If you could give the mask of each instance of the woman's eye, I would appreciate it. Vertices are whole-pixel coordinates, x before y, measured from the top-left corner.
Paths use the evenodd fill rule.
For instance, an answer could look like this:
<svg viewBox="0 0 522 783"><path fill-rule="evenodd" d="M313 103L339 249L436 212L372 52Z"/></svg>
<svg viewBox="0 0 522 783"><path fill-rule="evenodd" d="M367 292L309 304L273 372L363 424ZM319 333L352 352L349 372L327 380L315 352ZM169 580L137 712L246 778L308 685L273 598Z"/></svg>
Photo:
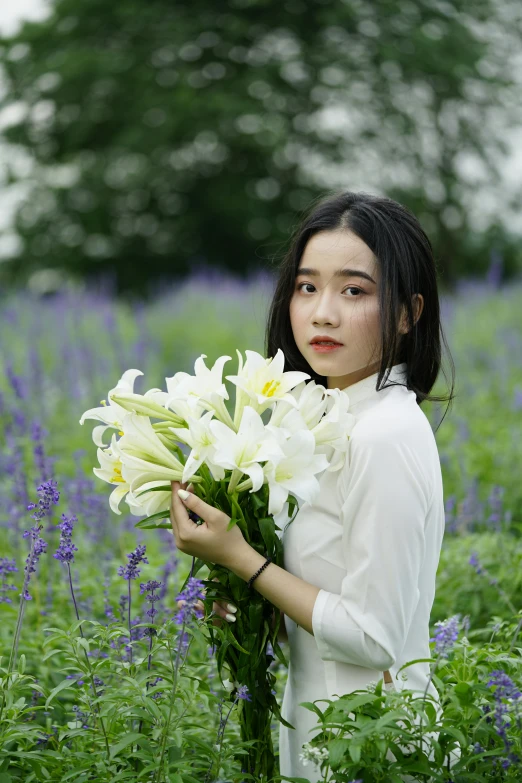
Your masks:
<svg viewBox="0 0 522 783"><path fill-rule="evenodd" d="M360 294L365 293L360 289L356 287L350 286L343 290L346 291L354 291L357 293L354 295L352 294L350 298L355 298ZM313 284L308 283L304 282L297 285L297 290L299 291L301 290L303 286L310 286L314 288Z"/></svg>

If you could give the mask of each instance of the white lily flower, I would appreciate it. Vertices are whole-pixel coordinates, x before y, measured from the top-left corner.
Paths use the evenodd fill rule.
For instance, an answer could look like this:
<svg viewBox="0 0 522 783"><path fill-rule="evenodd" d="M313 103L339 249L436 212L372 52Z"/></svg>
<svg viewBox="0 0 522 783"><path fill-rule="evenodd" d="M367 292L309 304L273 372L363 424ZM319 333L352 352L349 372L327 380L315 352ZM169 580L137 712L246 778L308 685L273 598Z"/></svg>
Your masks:
<svg viewBox="0 0 522 783"><path fill-rule="evenodd" d="M122 464L122 476L131 486L132 492L136 493L138 489L149 489L151 482L160 481L165 484L172 480L181 481L184 466L177 458L161 441L157 435L148 417L133 413L126 413L123 423L124 435L114 445L114 452L120 457Z"/></svg>
<svg viewBox="0 0 522 783"><path fill-rule="evenodd" d="M110 390L108 394L109 404L104 400L102 400L102 407L87 410L82 416L79 423L82 425L86 419L93 419L102 422L102 426L98 426L93 429L92 435L94 443L103 449L106 445L103 441L103 435L107 429L112 429L121 430L123 418L128 412L110 398L112 394L125 393L133 393L134 384L137 377L144 374L136 369L128 369L122 376L114 389Z"/></svg>
<svg viewBox="0 0 522 783"><path fill-rule="evenodd" d="M122 464L120 459L114 452L113 446L117 437L113 434L111 445L104 449L98 447L97 454L100 465L99 468L93 468L93 471L96 476L108 483L116 485L116 489L114 489L109 498L109 504L114 513L121 515L119 508L121 501L130 490L130 485L122 476Z"/></svg>
<svg viewBox="0 0 522 783"><path fill-rule="evenodd" d="M316 442L318 452L326 454L331 462L328 468L328 472L334 472L340 469L343 465L348 448L350 435L356 421L355 416L348 411L349 397L340 389L327 389L326 392L328 397L326 413L321 419L311 430ZM334 461L331 449L335 450L336 458Z"/></svg>
<svg viewBox="0 0 522 783"><path fill-rule="evenodd" d="M312 502L320 488L315 474L323 472L328 466L328 460L324 454L317 454L315 439L312 433L307 430L296 432L287 439L283 430L266 426L272 431L284 453L284 457L277 460L269 460L263 467L264 474L269 486L269 514L279 515L290 492L305 501Z"/></svg>
<svg viewBox="0 0 522 783"><path fill-rule="evenodd" d="M225 376L247 395L248 399L243 395L240 403L235 406L234 423L237 427L242 416L242 412L247 400L249 406L260 414L269 407L277 400L286 400L295 407L296 401L289 391L303 380L310 378L310 374L294 371L284 372L284 366L285 358L282 350L278 349L276 357L267 359L257 352L246 350L247 359L244 366L240 365L237 376Z"/></svg>
<svg viewBox="0 0 522 783"><path fill-rule="evenodd" d="M126 501L133 515L143 517L150 516L158 512L169 508L171 500L171 491L166 492L160 491L151 492L138 498L131 490L127 496ZM158 485L162 485L166 482L158 482Z"/></svg>
<svg viewBox="0 0 522 783"><path fill-rule="evenodd" d="M170 378L166 378L168 393L166 406L175 412L186 421L190 415L193 418L200 418L204 411L211 410L218 419L233 429L234 425L223 400L229 400L228 390L222 380L223 369L224 365L231 357L226 355L218 358L210 370L203 360L208 357L204 354L196 359L194 367L195 375L179 372Z"/></svg>
<svg viewBox="0 0 522 783"><path fill-rule="evenodd" d="M128 392L114 392L109 394L109 399L117 404L127 412L131 412L162 420L171 422L180 426L184 420L166 408L159 400L167 400L167 394L156 389L147 391L145 395L141 395Z"/></svg>
<svg viewBox="0 0 522 783"><path fill-rule="evenodd" d="M169 428L181 441L190 446L192 450L187 458L184 468L182 481L185 482L192 478L202 463L206 462L215 480L220 480L224 478L225 472L223 468L214 464L213 459L216 449L215 445L216 437L208 425L214 416L214 411L209 411L199 419L189 416L186 421L188 428Z"/></svg>
<svg viewBox="0 0 522 783"><path fill-rule="evenodd" d="M266 428L259 414L250 406L245 406L239 429L237 433L218 420L209 421L209 426L215 438L215 453L213 460L216 465L235 471L232 477L229 492L233 491L242 474L248 475L252 482L252 492L257 490L263 485L263 469L259 463L268 460L281 458L284 453L273 436Z"/></svg>
<svg viewBox="0 0 522 783"><path fill-rule="evenodd" d="M236 681L232 682L228 677L227 679L223 680L223 686L230 694L234 688L238 688L240 684Z"/></svg>
<svg viewBox="0 0 522 783"><path fill-rule="evenodd" d="M297 385L290 393L295 400L294 404L287 401L279 401L274 405L269 423L275 426L280 426L284 417L292 410L298 410L301 415L304 426L309 429L316 425L326 410L327 404L326 387L317 384L312 379L308 383L302 382Z"/></svg>

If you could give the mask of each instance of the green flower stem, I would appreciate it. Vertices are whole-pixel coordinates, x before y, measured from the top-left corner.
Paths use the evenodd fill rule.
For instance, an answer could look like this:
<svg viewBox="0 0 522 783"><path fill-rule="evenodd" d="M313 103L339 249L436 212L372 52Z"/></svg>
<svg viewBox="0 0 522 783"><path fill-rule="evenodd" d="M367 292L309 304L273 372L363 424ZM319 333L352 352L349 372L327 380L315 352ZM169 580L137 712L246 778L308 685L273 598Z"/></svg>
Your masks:
<svg viewBox="0 0 522 783"><path fill-rule="evenodd" d="M253 486L252 480L249 478L244 481L238 484L235 490L239 493L252 488Z"/></svg>
<svg viewBox="0 0 522 783"><path fill-rule="evenodd" d="M110 750L106 731L103 719L101 715L99 704L96 704L94 711L97 713L104 740L107 756L107 760L110 764ZM93 669L85 648L82 647L88 671L92 689L96 700L98 699L98 694L95 683ZM78 609L73 587L70 563L68 562L67 564L70 589L76 617L78 622L80 621ZM81 637L84 638L82 626L80 624L79 628Z"/></svg>
<svg viewBox="0 0 522 783"><path fill-rule="evenodd" d="M238 483L242 476L244 475L242 471L237 469L234 469L231 474L231 475L227 490L228 494L233 494L236 489Z"/></svg>
<svg viewBox="0 0 522 783"><path fill-rule="evenodd" d="M177 686L177 680L181 653L181 649L183 645L183 639L186 623L186 616L184 618L179 637L179 642L176 657L176 661L174 671L173 682L170 699L169 711L162 738L160 755L160 759L158 765L158 770L157 783L161 783L161 776L163 761L165 755L167 739L171 721Z"/></svg>

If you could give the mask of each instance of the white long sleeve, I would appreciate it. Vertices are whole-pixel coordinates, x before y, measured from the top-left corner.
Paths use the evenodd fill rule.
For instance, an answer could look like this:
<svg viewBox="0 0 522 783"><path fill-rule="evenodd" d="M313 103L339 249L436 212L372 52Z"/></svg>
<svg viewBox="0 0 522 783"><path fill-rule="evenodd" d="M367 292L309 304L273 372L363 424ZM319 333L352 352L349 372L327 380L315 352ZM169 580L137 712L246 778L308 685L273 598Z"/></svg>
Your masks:
<svg viewBox="0 0 522 783"><path fill-rule="evenodd" d="M425 555L426 538L425 527L432 491L427 482L419 452L423 442L414 429L380 416L371 420L371 426L354 428L348 461L343 471L344 487L341 493L345 499L341 508L343 558L347 573L342 582L340 595L320 589L313 609L312 626L320 656L324 660L330 660L383 670L388 669L396 662L404 646L419 599L419 577Z"/></svg>

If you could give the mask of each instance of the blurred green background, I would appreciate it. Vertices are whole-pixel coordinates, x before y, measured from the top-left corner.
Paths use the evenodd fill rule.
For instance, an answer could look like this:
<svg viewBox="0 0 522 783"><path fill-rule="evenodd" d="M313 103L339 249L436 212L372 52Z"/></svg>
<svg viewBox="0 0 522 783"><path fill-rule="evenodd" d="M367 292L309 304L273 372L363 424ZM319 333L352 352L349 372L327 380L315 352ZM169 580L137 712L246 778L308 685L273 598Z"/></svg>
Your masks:
<svg viewBox="0 0 522 783"><path fill-rule="evenodd" d="M316 197L332 189L366 190L395 198L413 209L434 243L442 284L450 287L462 276L483 275L500 255L507 280L522 270L521 188L509 168L517 153L509 144L522 124L521 81L522 5L508 0L390 0L330 2L323 0L235 0L212 2L57 0L46 3L47 15L0 39L1 94L0 123L4 191L16 194L16 209L0 235L0 283L3 289L29 283L36 292L60 288L66 281L99 279L118 294L153 297L168 281L208 265L245 278L258 269L272 269L302 213Z"/></svg>

